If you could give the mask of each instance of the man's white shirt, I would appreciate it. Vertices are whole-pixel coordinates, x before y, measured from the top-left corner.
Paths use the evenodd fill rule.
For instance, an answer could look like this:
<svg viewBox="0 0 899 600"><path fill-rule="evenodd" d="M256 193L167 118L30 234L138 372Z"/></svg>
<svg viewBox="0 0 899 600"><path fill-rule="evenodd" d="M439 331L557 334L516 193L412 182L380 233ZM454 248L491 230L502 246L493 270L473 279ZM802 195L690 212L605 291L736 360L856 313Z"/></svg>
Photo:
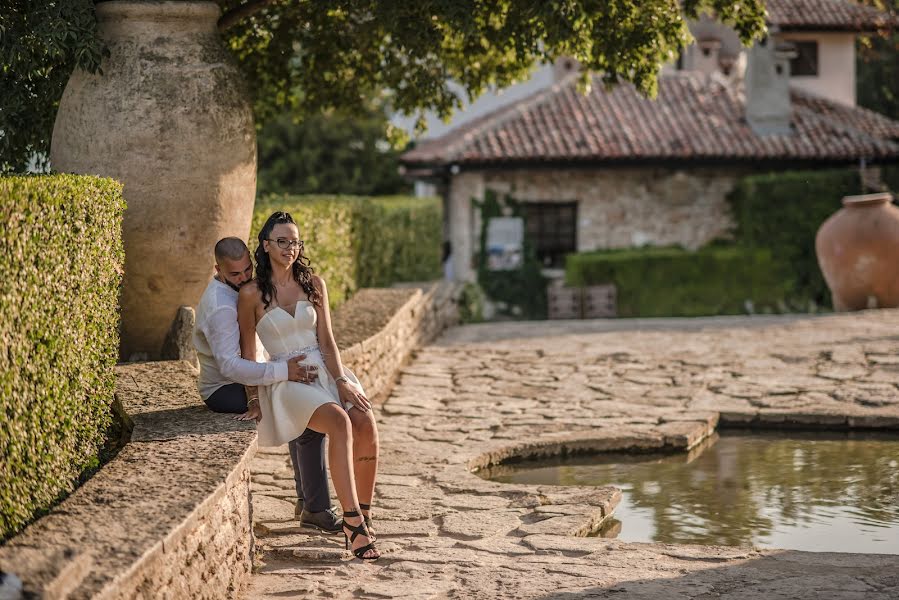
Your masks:
<svg viewBox="0 0 899 600"><path fill-rule="evenodd" d="M238 292L224 283L212 278L196 309L196 321L193 339L200 365L198 387L201 397L205 400L221 387L235 382L246 385L267 385L288 380L287 362L257 362L240 357L240 336L237 314ZM261 356L263 347L257 335L256 344L257 356Z"/></svg>

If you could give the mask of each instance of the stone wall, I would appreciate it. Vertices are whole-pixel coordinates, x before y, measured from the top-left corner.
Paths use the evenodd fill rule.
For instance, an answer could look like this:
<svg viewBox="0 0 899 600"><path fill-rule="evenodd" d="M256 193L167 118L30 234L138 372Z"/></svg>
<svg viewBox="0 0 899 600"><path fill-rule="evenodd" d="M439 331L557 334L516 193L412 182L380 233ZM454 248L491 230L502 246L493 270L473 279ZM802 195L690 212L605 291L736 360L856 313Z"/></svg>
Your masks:
<svg viewBox="0 0 899 600"><path fill-rule="evenodd" d="M482 198L486 189L509 195L518 200L540 202L578 202L577 250L584 251L652 245L658 246L679 245L689 249L696 249L714 239L728 236L734 224L726 198L738 179L750 171L733 168L692 168L688 170L645 167L608 167L602 168L465 171L453 177L449 193L449 222L456 277L460 280L474 280L471 258L476 251L480 230L479 214L472 207L471 198Z"/></svg>
<svg viewBox="0 0 899 600"><path fill-rule="evenodd" d="M134 423L130 441L117 456L68 498L0 549L0 566L6 598L134 599L151 598L227 598L236 596L249 578L254 550L250 503L250 461L257 450L254 426L207 410L196 390L196 371L185 360L118 365L116 396ZM418 344L427 343L458 318L455 285L431 284L418 287L394 290L363 290L336 312L334 322L338 340L352 340L341 352L345 362L358 374L372 399L385 399L398 372ZM352 339L365 331L365 338Z"/></svg>
<svg viewBox="0 0 899 600"><path fill-rule="evenodd" d="M415 288L383 291L405 293L406 300L373 335L346 348L341 346L341 359L357 375L371 400L382 403L389 394L399 370L410 358L413 349L436 338L443 329L458 323L457 285L442 284L429 284L422 288ZM347 314L359 308L367 311L367 290L362 290L335 314L335 330L345 326ZM338 333L338 344L341 337Z"/></svg>
<svg viewBox="0 0 899 600"><path fill-rule="evenodd" d="M118 455L68 498L0 549L0 570L14 574L24 582L24 592L47 598L225 598L241 587L249 576L251 549L249 498L249 462L255 452L255 433L252 426L206 410L196 391L196 371L185 361L119 365L116 369L116 396L134 423L131 439Z"/></svg>

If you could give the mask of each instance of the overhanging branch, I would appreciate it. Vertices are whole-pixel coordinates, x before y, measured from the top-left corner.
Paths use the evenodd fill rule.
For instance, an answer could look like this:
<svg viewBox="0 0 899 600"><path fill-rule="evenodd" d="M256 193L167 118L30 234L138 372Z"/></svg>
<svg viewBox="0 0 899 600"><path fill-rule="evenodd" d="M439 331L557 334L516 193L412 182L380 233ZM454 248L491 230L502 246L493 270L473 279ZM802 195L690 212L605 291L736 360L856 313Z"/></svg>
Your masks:
<svg viewBox="0 0 899 600"><path fill-rule="evenodd" d="M239 6L223 14L218 21L218 28L221 33L225 31L240 21L251 16L257 12L276 2L276 0L251 0L246 3Z"/></svg>

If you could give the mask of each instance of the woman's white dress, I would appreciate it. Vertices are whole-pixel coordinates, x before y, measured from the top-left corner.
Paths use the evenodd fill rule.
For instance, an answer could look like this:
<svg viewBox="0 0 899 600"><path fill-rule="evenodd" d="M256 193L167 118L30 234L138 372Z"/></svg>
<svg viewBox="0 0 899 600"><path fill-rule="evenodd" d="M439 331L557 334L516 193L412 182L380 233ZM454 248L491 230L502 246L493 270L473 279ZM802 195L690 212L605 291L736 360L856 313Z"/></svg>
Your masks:
<svg viewBox="0 0 899 600"><path fill-rule="evenodd" d="M272 361L283 361L301 354L307 354L302 363L316 366L318 377L314 383L308 384L286 381L259 387L259 398L262 417L257 426L259 446L279 446L293 440L304 432L313 413L319 406L331 402L340 404L337 385L327 369L318 345L316 331L317 315L314 307L310 301L299 301L296 306L294 315L279 307L270 310L257 322L257 333ZM362 390L357 378L348 368L344 367L344 373L351 383ZM347 404L344 408L349 409L351 405Z"/></svg>

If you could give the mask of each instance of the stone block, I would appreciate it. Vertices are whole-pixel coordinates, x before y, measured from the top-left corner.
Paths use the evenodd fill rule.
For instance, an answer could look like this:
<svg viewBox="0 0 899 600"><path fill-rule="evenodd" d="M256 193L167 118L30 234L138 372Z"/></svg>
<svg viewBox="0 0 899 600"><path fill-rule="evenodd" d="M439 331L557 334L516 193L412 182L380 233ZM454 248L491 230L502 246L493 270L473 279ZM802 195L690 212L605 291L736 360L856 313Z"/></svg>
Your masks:
<svg viewBox="0 0 899 600"><path fill-rule="evenodd" d="M440 528L446 534L465 539L473 539L505 535L519 527L521 523L518 512L491 510L475 510L450 513L443 516Z"/></svg>
<svg viewBox="0 0 899 600"><path fill-rule="evenodd" d="M193 342L193 335L196 318L194 309L190 306L180 306L164 339L161 351L161 360L186 360L196 368L200 368Z"/></svg>

